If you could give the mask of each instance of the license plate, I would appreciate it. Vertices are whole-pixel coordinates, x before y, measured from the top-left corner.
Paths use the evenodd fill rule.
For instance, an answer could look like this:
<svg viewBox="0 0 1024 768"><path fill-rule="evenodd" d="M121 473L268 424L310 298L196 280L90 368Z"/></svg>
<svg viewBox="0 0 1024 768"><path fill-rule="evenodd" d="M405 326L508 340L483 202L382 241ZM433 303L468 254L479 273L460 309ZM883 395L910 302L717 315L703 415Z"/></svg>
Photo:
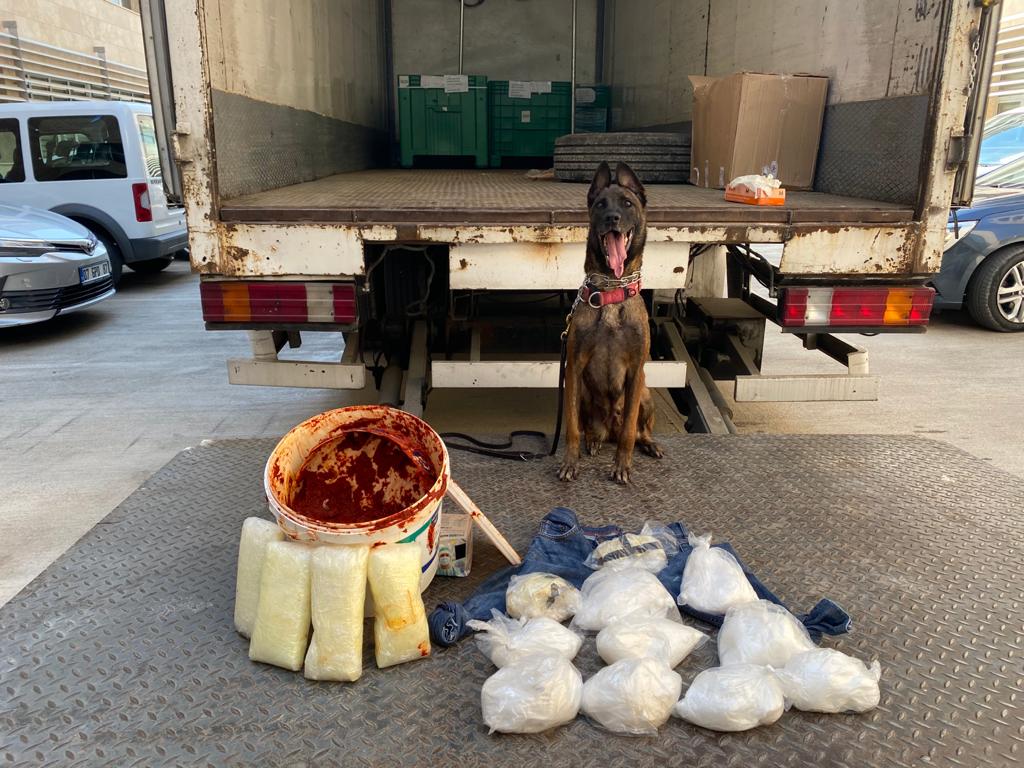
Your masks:
<svg viewBox="0 0 1024 768"><path fill-rule="evenodd" d="M79 267L80 279L80 283L85 284L90 283L103 278L110 274L110 268L108 262L104 262L95 264Z"/></svg>

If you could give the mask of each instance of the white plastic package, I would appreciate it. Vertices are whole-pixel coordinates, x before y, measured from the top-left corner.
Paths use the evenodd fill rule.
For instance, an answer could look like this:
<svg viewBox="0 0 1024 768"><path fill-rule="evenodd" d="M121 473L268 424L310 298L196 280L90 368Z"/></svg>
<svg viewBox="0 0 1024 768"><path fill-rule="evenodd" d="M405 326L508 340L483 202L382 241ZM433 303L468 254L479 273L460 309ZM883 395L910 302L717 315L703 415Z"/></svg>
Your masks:
<svg viewBox="0 0 1024 768"><path fill-rule="evenodd" d="M607 568L638 567L656 574L667 565L667 555L661 540L651 535L627 533L615 538L604 541L597 545L587 558L584 564L593 569Z"/></svg>
<svg viewBox="0 0 1024 768"><path fill-rule="evenodd" d="M489 727L491 733L497 731L505 733L537 733L573 721L579 710L583 686L580 673L567 659L556 656L528 656L509 664L499 670L484 682L481 693L481 704L484 723Z"/></svg>
<svg viewBox="0 0 1024 768"><path fill-rule="evenodd" d="M313 633L305 658L304 673L306 678L314 680L352 681L360 679L362 668L364 613L369 547L364 545L351 546L319 546L313 552L311 558L311 614Z"/></svg>
<svg viewBox="0 0 1024 768"><path fill-rule="evenodd" d="M744 663L772 666L779 670L795 655L816 648L803 624L784 608L765 600L754 602L734 607L727 612L718 636L718 653L721 666Z"/></svg>
<svg viewBox="0 0 1024 768"><path fill-rule="evenodd" d="M476 642L479 648L499 669L526 656L555 655L570 661L579 653L583 640L581 636L554 620L544 617L529 619L510 619L492 608L492 620L488 622L472 620L467 623L468 628L478 631Z"/></svg>
<svg viewBox="0 0 1024 768"><path fill-rule="evenodd" d="M862 661L833 649L818 648L793 656L783 669L777 671L777 675L787 700L799 710L827 713L852 712L860 713L875 708L880 700L879 684L881 669L877 660L866 666Z"/></svg>
<svg viewBox="0 0 1024 768"><path fill-rule="evenodd" d="M666 722L680 695L682 680L679 674L657 659L648 657L636 659L624 659L602 669L584 683L581 711L603 727L613 732L635 734L653 734Z"/></svg>
<svg viewBox="0 0 1024 768"><path fill-rule="evenodd" d="M707 669L698 674L674 709L675 714L686 721L707 729L730 732L747 730L758 726L771 724L778 720L787 708L782 688L773 671L767 667L753 664L737 664L732 666Z"/></svg>
<svg viewBox="0 0 1024 768"><path fill-rule="evenodd" d="M718 547L711 547L711 535L697 536L691 534L688 541L693 549L687 560L683 573L678 603L703 612L716 615L723 615L734 606L757 601L758 597L739 564L731 553Z"/></svg>
<svg viewBox="0 0 1024 768"><path fill-rule="evenodd" d="M597 652L606 663L612 664L622 659L652 657L663 661L670 667L675 668L695 649L707 641L708 636L692 627L663 618L636 619L627 617L610 624L600 631L596 639Z"/></svg>
<svg viewBox="0 0 1024 768"><path fill-rule="evenodd" d="M302 667L309 637L310 619L310 575L311 547L300 543L281 541L267 544L261 575L261 583L258 605L249 650L249 659L297 671Z"/></svg>
<svg viewBox="0 0 1024 768"><path fill-rule="evenodd" d="M600 631L613 622L631 615L634 619L651 618L667 618L681 623L675 600L654 574L640 568L633 567L614 569L600 569L587 578L581 589L581 605L574 618L571 626L583 630Z"/></svg>
<svg viewBox="0 0 1024 768"><path fill-rule="evenodd" d="M257 517L250 517L245 520L242 527L239 545L234 612L234 622L236 630L245 637L251 637L253 626L255 622L259 596L261 572L267 544L273 541L282 541L285 535L276 523Z"/></svg>
<svg viewBox="0 0 1024 768"><path fill-rule="evenodd" d="M431 650L425 609L420 592L420 546L415 543L399 543L372 548L369 558L368 577L375 613L374 630L376 663L379 669L429 656Z"/></svg>
<svg viewBox="0 0 1024 768"><path fill-rule="evenodd" d="M580 606L580 593L577 588L561 577L548 573L538 573L512 577L506 592L506 612L513 618L530 618L545 617L561 622L573 616Z"/></svg>

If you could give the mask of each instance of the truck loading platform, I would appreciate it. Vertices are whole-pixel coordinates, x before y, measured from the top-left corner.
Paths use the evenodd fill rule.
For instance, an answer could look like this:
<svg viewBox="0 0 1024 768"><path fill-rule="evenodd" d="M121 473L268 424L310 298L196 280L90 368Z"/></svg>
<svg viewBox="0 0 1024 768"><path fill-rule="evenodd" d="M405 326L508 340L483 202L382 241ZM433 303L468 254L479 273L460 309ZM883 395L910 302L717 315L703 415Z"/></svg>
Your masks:
<svg viewBox="0 0 1024 768"><path fill-rule="evenodd" d="M635 486L624 490L605 479L611 455L583 460L583 476L570 486L555 480L555 461L518 463L453 453L453 475L522 553L542 515L554 505L572 506L587 524L610 522L639 528L646 519L678 520L733 544L752 569L796 610L807 610L822 595L840 602L855 620L851 634L825 643L882 666L881 706L865 715L819 715L790 711L774 725L739 734L715 734L671 718L655 737L627 738L600 731L583 720L538 736L488 736L480 715L480 686L494 670L470 639L420 662L377 671L368 632L363 679L357 683L311 683L298 674L253 663L232 624L236 553L241 523L248 515L268 516L261 475L274 440L222 441L181 452L0 611L0 765L307 765L668 766L939 766L1018 766L1024 756L1024 590L1020 574L1024 533L1024 489L1020 480L944 444L907 437L665 435L662 463L637 455ZM444 599L461 599L504 563L495 550L478 535L472 575L467 579L436 578L424 596L429 608ZM679 666L685 688L698 670L716 663L714 645L707 644ZM591 638L575 661L586 678L600 667Z"/></svg>
<svg viewBox="0 0 1024 768"><path fill-rule="evenodd" d="M294 221L437 224L444 223L529 224L587 224L586 184L527 179L523 170L370 170L340 174L223 201L220 210L221 219L230 222L285 222ZM848 223L873 224L912 221L914 211L908 206L814 192L788 191L785 206L753 206L724 201L722 190L701 188L686 184L652 184L648 186L648 222L653 225L732 224L821 224Z"/></svg>

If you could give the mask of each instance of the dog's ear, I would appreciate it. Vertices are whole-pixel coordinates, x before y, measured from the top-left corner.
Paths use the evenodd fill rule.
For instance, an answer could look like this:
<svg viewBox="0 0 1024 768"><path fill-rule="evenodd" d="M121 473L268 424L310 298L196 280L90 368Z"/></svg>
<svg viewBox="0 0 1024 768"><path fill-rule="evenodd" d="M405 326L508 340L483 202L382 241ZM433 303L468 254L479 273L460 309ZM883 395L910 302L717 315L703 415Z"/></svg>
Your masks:
<svg viewBox="0 0 1024 768"><path fill-rule="evenodd" d="M602 161L595 173L592 183L588 192L588 208L592 206L598 194L604 189L611 185L611 172L607 162Z"/></svg>
<svg viewBox="0 0 1024 768"><path fill-rule="evenodd" d="M617 184L631 190L639 199L643 205L646 205L646 197L644 188L638 177L632 169L626 164L621 162L617 164L615 175Z"/></svg>

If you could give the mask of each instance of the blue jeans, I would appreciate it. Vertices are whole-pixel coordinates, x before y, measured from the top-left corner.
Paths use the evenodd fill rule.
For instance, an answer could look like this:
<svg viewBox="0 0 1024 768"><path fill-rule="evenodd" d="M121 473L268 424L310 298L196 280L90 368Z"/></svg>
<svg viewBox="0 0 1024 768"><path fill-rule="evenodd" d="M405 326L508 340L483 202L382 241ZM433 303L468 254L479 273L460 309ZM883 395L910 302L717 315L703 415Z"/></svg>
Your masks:
<svg viewBox="0 0 1024 768"><path fill-rule="evenodd" d="M623 532L617 525L594 528L581 526L573 510L558 507L544 517L521 565L502 569L484 581L464 603L444 602L428 616L432 641L441 646L450 646L472 632L465 625L470 619L490 620L492 609L505 612L505 596L510 578L514 575L538 572L551 573L562 577L578 588L593 571L583 563L600 541L620 536ZM821 599L808 614L795 614L817 642L822 634L837 635L848 632L852 625L851 617L838 605L829 599ZM679 551L670 557L665 568L656 575L673 596L678 596L685 563L691 551L685 526L681 523L673 523L667 527L677 540ZM746 566L728 543L713 545L724 549L736 557L758 597L786 607ZM724 616L703 613L688 606L680 606L681 611L694 618L717 627L721 625Z"/></svg>

